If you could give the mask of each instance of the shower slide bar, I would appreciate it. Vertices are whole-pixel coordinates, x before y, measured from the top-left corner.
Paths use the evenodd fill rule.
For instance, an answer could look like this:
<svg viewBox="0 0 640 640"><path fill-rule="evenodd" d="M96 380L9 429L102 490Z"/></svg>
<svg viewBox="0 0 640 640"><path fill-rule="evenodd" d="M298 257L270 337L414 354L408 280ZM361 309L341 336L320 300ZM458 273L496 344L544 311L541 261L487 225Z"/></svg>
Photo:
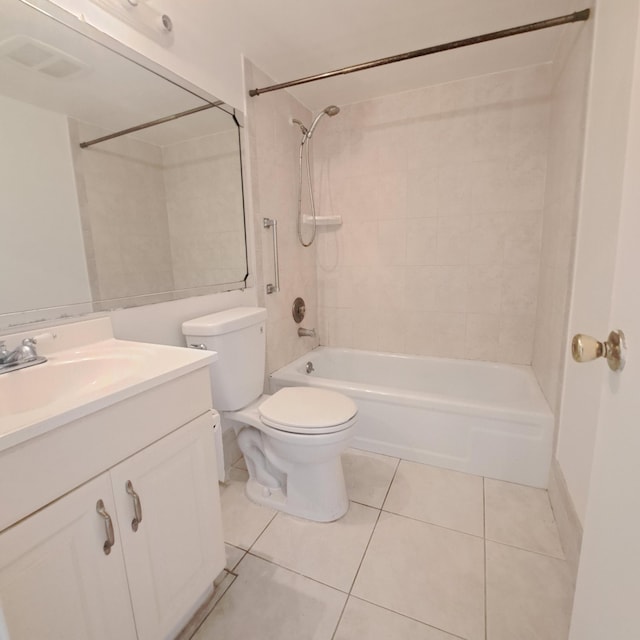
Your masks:
<svg viewBox="0 0 640 640"><path fill-rule="evenodd" d="M265 217L263 220L263 228L267 229L272 228L274 263L274 283L270 283L266 285L266 293L269 294L280 292L279 275L278 244L277 231L277 220Z"/></svg>
<svg viewBox="0 0 640 640"><path fill-rule="evenodd" d="M590 14L590 9L586 9L566 15L523 25L438 45L416 50L342 68L323 73L313 75L286 82L249 90L249 96L254 97L261 94L307 83L369 69L393 63L490 41L580 21L588 21Z"/></svg>

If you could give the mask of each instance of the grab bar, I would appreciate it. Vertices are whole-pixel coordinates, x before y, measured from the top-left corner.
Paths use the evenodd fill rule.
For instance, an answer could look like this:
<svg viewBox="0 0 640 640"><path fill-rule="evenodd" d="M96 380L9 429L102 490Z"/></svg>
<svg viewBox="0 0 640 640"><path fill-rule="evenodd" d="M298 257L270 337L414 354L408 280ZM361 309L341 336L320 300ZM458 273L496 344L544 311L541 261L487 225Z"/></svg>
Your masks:
<svg viewBox="0 0 640 640"><path fill-rule="evenodd" d="M277 233L277 220L269 218L263 218L263 227L266 229L271 228L273 237L274 268L274 284L270 283L266 285L266 293L269 294L280 291L279 278L278 244Z"/></svg>

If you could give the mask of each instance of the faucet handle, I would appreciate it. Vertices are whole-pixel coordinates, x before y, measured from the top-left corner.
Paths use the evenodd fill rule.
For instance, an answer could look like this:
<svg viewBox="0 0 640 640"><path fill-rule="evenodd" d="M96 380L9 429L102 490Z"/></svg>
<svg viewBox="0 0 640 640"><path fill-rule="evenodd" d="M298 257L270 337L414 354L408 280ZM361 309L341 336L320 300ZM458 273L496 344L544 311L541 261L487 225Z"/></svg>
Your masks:
<svg viewBox="0 0 640 640"><path fill-rule="evenodd" d="M25 346L32 347L36 345L37 344L37 340L33 337L27 337L22 340L22 344Z"/></svg>

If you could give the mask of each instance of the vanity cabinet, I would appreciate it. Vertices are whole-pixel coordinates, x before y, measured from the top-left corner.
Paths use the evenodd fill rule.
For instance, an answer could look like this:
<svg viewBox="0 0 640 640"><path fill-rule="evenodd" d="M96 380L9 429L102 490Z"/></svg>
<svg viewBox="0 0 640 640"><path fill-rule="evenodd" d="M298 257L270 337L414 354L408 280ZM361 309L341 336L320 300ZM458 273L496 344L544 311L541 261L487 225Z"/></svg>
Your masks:
<svg viewBox="0 0 640 640"><path fill-rule="evenodd" d="M136 631L127 586L127 579L121 546L116 544L108 556L104 554L105 526L96 509L97 500L103 500L107 513L116 514L109 475L103 474L13 527L0 534L0 636L16 640L90 640L136 639Z"/></svg>
<svg viewBox="0 0 640 640"><path fill-rule="evenodd" d="M139 451L0 534L0 636L20 640L157 640L173 638L212 589L212 581L224 566L224 548L221 526L212 412L208 412ZM109 533L108 513L114 536Z"/></svg>
<svg viewBox="0 0 640 640"><path fill-rule="evenodd" d="M110 472L123 551L139 640L156 640L173 637L187 621L184 617L212 586L213 580L223 568L225 555L221 522L215 447L211 413L200 418L121 463ZM135 493L139 497L142 519L136 526Z"/></svg>

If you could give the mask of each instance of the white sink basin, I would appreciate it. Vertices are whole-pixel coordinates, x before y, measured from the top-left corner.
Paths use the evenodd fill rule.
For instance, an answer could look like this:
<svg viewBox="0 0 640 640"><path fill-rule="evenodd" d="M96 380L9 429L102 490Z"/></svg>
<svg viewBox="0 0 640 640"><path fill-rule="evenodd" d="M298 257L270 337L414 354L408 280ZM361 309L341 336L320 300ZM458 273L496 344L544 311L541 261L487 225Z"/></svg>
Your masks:
<svg viewBox="0 0 640 640"><path fill-rule="evenodd" d="M89 357L77 360L53 361L4 374L0 378L0 396L3 400L0 410L0 418L40 408L46 405L67 399L76 398L93 394L97 391L135 377L136 370L140 368L140 362L133 358L117 356Z"/></svg>
<svg viewBox="0 0 640 640"><path fill-rule="evenodd" d="M192 370L205 366L216 358L215 352L117 340L113 338L47 354L47 362L0 375L0 451L68 422L130 397Z"/></svg>

